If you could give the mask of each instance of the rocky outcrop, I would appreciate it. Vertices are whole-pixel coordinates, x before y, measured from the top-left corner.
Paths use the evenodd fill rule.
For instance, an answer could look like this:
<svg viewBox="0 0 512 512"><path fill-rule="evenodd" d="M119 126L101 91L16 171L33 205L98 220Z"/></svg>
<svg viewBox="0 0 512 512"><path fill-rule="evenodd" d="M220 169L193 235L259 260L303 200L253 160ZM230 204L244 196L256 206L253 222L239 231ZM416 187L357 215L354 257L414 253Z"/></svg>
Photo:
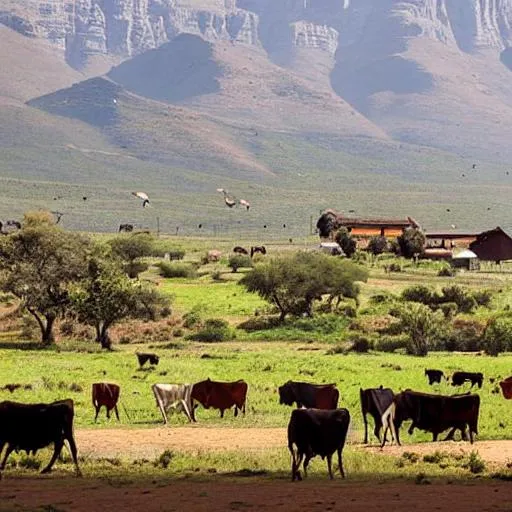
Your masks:
<svg viewBox="0 0 512 512"><path fill-rule="evenodd" d="M314 48L323 50L332 55L336 53L338 42L338 31L326 25L318 25L302 21L291 23L292 33L292 42L294 46L301 48Z"/></svg>

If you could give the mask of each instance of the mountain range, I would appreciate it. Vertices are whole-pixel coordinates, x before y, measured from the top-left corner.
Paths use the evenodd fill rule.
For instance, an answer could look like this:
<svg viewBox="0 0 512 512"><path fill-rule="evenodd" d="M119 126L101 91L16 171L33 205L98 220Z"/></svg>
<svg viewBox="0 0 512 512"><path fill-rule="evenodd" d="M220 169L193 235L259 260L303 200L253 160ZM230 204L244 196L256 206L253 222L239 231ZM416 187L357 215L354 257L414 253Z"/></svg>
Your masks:
<svg viewBox="0 0 512 512"><path fill-rule="evenodd" d="M185 233L239 233L257 237L308 234L312 218L326 207L368 215L411 215L430 228L481 228L512 225L512 217L506 210L511 196L512 122L512 0L0 0L0 219L19 216L29 208L47 208L64 213L62 223L78 230L113 231L121 221L154 228ZM219 186L251 201L251 210L227 209L217 192ZM134 190L145 190L151 198L150 208L142 209L129 192Z"/></svg>

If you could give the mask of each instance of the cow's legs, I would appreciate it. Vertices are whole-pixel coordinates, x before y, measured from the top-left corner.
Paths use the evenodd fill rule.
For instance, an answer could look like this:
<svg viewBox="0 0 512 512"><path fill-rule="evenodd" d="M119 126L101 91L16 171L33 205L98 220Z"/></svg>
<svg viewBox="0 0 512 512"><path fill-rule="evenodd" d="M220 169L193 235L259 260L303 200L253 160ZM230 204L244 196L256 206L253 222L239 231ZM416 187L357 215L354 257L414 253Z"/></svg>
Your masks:
<svg viewBox="0 0 512 512"><path fill-rule="evenodd" d="M342 448L338 448L337 452L338 456L338 463L340 474L342 478L345 478L345 475L343 467L342 458Z"/></svg>
<svg viewBox="0 0 512 512"><path fill-rule="evenodd" d="M333 479L332 468L332 454L328 454L326 458L327 458L327 462L328 468L329 476L331 480Z"/></svg>
<svg viewBox="0 0 512 512"><path fill-rule="evenodd" d="M366 444L368 444L368 423L366 413L363 413L364 429L364 439L363 443Z"/></svg>
<svg viewBox="0 0 512 512"><path fill-rule="evenodd" d="M71 431L66 438L68 442L69 448L75 465L76 471L76 475L78 476L82 476L81 472L78 465L77 450L76 444L73 436Z"/></svg>
<svg viewBox="0 0 512 512"><path fill-rule="evenodd" d="M298 481L302 480L302 477L300 473L300 466L304 457L304 453L298 451L296 461L294 462L293 471L293 479L297 478Z"/></svg>
<svg viewBox="0 0 512 512"><path fill-rule="evenodd" d="M104 406L106 407L107 414L106 412L107 418L108 419L110 419L110 414L111 410L108 406Z"/></svg>
<svg viewBox="0 0 512 512"><path fill-rule="evenodd" d="M307 475L307 470L309 463L311 459L311 455L306 453L303 466L304 470L304 476L306 479Z"/></svg>
<svg viewBox="0 0 512 512"><path fill-rule="evenodd" d="M100 411L101 406L95 406L96 412L94 421L96 422L99 414L99 409Z"/></svg>
<svg viewBox="0 0 512 512"><path fill-rule="evenodd" d="M221 409L220 412L220 418L223 418L224 416L224 409Z"/></svg>
<svg viewBox="0 0 512 512"><path fill-rule="evenodd" d="M0 465L0 470L4 470L5 468L6 463L9 456L12 452L14 450L14 446L13 446L10 444L8 444L5 452L4 457Z"/></svg>
<svg viewBox="0 0 512 512"><path fill-rule="evenodd" d="M118 409L117 404L114 406L114 410L116 415L117 420L120 421Z"/></svg>
<svg viewBox="0 0 512 512"><path fill-rule="evenodd" d="M236 404L234 407L234 417L237 417L238 415L238 408Z"/></svg>
<svg viewBox="0 0 512 512"><path fill-rule="evenodd" d="M375 422L374 433L375 437L377 438L379 442L381 441L380 437L380 433L382 426L377 422Z"/></svg>
<svg viewBox="0 0 512 512"><path fill-rule="evenodd" d="M52 467L60 454L64 443L63 439L60 439L55 441L54 446L54 452L49 463L41 472L42 474L51 472Z"/></svg>

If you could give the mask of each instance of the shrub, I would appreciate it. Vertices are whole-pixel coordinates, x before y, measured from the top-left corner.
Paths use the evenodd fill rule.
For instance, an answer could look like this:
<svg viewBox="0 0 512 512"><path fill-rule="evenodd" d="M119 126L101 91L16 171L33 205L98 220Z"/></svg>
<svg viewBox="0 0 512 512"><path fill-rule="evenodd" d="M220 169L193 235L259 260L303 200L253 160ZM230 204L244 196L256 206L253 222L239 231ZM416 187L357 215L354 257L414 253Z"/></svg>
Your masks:
<svg viewBox="0 0 512 512"><path fill-rule="evenodd" d="M165 306L160 309L160 314L161 318L166 318L168 317L172 314L172 310L170 306Z"/></svg>
<svg viewBox="0 0 512 512"><path fill-rule="evenodd" d="M478 453L477 451L472 451L469 456L468 461L465 466L471 473L476 474L482 473L485 469L485 463Z"/></svg>
<svg viewBox="0 0 512 512"><path fill-rule="evenodd" d="M236 272L240 268L253 268L253 262L250 257L251 256L240 254L234 254L229 257L228 266L233 270L231 271Z"/></svg>
<svg viewBox="0 0 512 512"><path fill-rule="evenodd" d="M157 266L160 271L160 275L166 278L194 278L196 275L196 269L193 265L180 263L171 263L164 261L160 261Z"/></svg>
<svg viewBox="0 0 512 512"><path fill-rule="evenodd" d="M401 255L406 258L412 258L415 256L423 253L425 242L425 236L420 229L413 228L406 228L401 235L396 238L400 251Z"/></svg>
<svg viewBox="0 0 512 512"><path fill-rule="evenodd" d="M212 280L217 281L222 281L222 273L221 269L217 268L211 273Z"/></svg>
<svg viewBox="0 0 512 512"><path fill-rule="evenodd" d="M139 260L134 260L123 265L123 268L126 274L132 279L137 278L139 274L147 270L149 266L146 262Z"/></svg>
<svg viewBox="0 0 512 512"><path fill-rule="evenodd" d="M367 251L373 254L373 255L377 255L381 254L385 252L388 246L388 242L386 237L382 236L375 236L370 238L369 243L368 241Z"/></svg>
<svg viewBox="0 0 512 512"><path fill-rule="evenodd" d="M452 286L442 288L442 295L438 302L452 302L457 304L459 311L465 313L469 313L477 307L477 303L474 297L468 292L456 284Z"/></svg>
<svg viewBox="0 0 512 512"><path fill-rule="evenodd" d="M154 464L156 467L160 467L164 469L167 469L171 462L173 458L173 454L170 450L166 450L155 460Z"/></svg>
<svg viewBox="0 0 512 512"><path fill-rule="evenodd" d="M489 290L476 290L478 291L474 291L472 295L476 302L479 306L490 307L492 299L492 292Z"/></svg>
<svg viewBox="0 0 512 512"><path fill-rule="evenodd" d="M338 312L342 315L349 318L355 318L357 315L357 310L354 306L347 304L342 306L338 307Z"/></svg>
<svg viewBox="0 0 512 512"><path fill-rule="evenodd" d="M436 297L435 291L428 287L423 285L417 285L404 289L401 296L403 300L408 301L421 303L425 305L430 305L436 302Z"/></svg>
<svg viewBox="0 0 512 512"><path fill-rule="evenodd" d="M400 264L398 263L392 263L386 267L388 272L393 272L397 273L402 271L402 268Z"/></svg>
<svg viewBox="0 0 512 512"><path fill-rule="evenodd" d="M227 321L220 319L209 319L206 320L202 329L195 333L192 334L187 338L195 341L208 342L219 342L226 341L232 338L232 332Z"/></svg>
<svg viewBox="0 0 512 512"><path fill-rule="evenodd" d="M72 336L74 332L74 322L71 320L66 320L61 323L60 328L60 333L64 336Z"/></svg>
<svg viewBox="0 0 512 512"><path fill-rule="evenodd" d="M369 352L369 350L373 349L374 344L373 341L363 336L356 336L350 340L352 344L349 350L359 353L365 353Z"/></svg>
<svg viewBox="0 0 512 512"><path fill-rule="evenodd" d="M181 260L183 259L185 255L185 251L181 249L172 249L166 252L169 254L169 259L172 261Z"/></svg>
<svg viewBox="0 0 512 512"><path fill-rule="evenodd" d="M375 349L379 351L390 353L394 352L401 349L404 350L406 349L409 341L408 335L400 335L394 336L388 335L380 336L375 345Z"/></svg>
<svg viewBox="0 0 512 512"><path fill-rule="evenodd" d="M483 326L478 321L457 319L453 323L452 330L443 338L441 340L438 348L441 350L471 352L480 350L482 346L482 340Z"/></svg>
<svg viewBox="0 0 512 512"><path fill-rule="evenodd" d="M350 234L346 227L341 227L336 234L335 240L340 246L347 257L352 257L356 251L357 242Z"/></svg>
<svg viewBox="0 0 512 512"><path fill-rule="evenodd" d="M20 336L25 340L36 340L38 336L39 332L39 327L35 319L32 315L23 315L21 323L21 329Z"/></svg>
<svg viewBox="0 0 512 512"><path fill-rule="evenodd" d="M201 316L198 310L199 309L194 308L194 309L188 312L183 315L183 327L188 328L188 329L193 328L198 325L201 321Z"/></svg>
<svg viewBox="0 0 512 512"><path fill-rule="evenodd" d="M454 277L456 274L456 270L455 268L446 266L439 270L437 274L438 277Z"/></svg>
<svg viewBox="0 0 512 512"><path fill-rule="evenodd" d="M372 304L381 304L385 303L390 302L395 298L390 295L385 293L382 293L373 295L369 298L369 302Z"/></svg>
<svg viewBox="0 0 512 512"><path fill-rule="evenodd" d="M458 307L456 303L451 302L447 302L440 305L439 308L442 312L445 318L445 319L450 320L456 315L458 311Z"/></svg>
<svg viewBox="0 0 512 512"><path fill-rule="evenodd" d="M495 317L489 320L485 329L483 336L483 346L485 351L488 355L495 356L504 351L512 349L512 318L507 316L503 316L501 317Z"/></svg>

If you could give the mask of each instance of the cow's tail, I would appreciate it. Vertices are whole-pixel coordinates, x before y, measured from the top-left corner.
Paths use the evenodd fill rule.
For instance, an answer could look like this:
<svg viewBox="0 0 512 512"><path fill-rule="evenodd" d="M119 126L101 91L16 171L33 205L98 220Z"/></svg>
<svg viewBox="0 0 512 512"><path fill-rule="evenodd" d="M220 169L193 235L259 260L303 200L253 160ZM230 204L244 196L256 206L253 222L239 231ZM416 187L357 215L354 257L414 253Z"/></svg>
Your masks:
<svg viewBox="0 0 512 512"><path fill-rule="evenodd" d="M388 429L391 431L391 440L398 443L398 439L396 434L395 423L394 424L396 406L393 401L383 414L381 418L381 421L384 429L382 442L380 447L383 448L386 442Z"/></svg>
<svg viewBox="0 0 512 512"><path fill-rule="evenodd" d="M97 407L97 403L96 388L94 384L93 383L92 392L92 403L95 408Z"/></svg>

